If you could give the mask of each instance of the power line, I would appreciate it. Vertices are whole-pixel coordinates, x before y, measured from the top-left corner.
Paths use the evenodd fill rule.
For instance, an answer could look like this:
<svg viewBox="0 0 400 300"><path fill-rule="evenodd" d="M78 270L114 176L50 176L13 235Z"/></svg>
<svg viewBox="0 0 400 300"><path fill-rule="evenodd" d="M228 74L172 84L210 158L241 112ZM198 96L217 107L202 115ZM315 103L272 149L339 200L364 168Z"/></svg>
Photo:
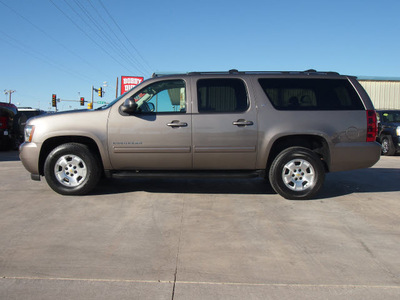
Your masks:
<svg viewBox="0 0 400 300"><path fill-rule="evenodd" d="M133 44L130 40L125 34L121 28L109 12L107 8L104 5L101 0L98 0L98 1L105 11L110 18L119 30L121 33L132 47L136 52L138 55L144 62L149 68L151 71L152 69L145 59L143 57L139 52L138 50Z"/></svg>
<svg viewBox="0 0 400 300"><path fill-rule="evenodd" d="M2 1L0 0L1 5L2 4L10 10L15 14L24 20L40 32L67 51L84 62L90 67L96 69L99 71L101 70L97 68L97 67L89 62L81 56L67 47L58 40L54 38L41 28L32 22L24 16L14 9Z"/></svg>
<svg viewBox="0 0 400 300"><path fill-rule="evenodd" d="M53 1L53 0L49 0L58 10L96 45L104 52L122 67L130 72L129 65L141 73L152 74L152 69L140 54L137 49L123 32L121 28L116 22L102 2L99 0L99 3L112 21L125 38L126 39L121 39L102 16L90 0L88 2L92 8L101 19L111 33L112 35L108 34L106 29L91 15L89 10L84 7L84 5L75 0L74 1L77 6L86 16L82 16L78 11L65 0L64 1L70 8L91 30L97 37L100 40L112 50L120 59L118 59L114 56L94 39L80 26L59 6ZM81 56L67 47L58 40L54 38L41 28L7 4L0 0L0 4L1 4L35 28L37 30L57 44L70 53L84 62L93 69L101 70L98 67L92 64ZM144 63L142 64L133 54L132 49L135 51ZM132 48L129 50L123 40L128 41ZM90 23L86 21L86 17L94 26L90 25ZM98 33L100 30L104 37ZM55 65L52 61L51 64Z"/></svg>
<svg viewBox="0 0 400 300"><path fill-rule="evenodd" d="M123 64L118 60L101 45L88 34L87 32L74 22L72 18L68 15L56 4L55 4L53 0L49 0L53 5L58 10L76 27L84 34L96 45L112 59L121 66L130 72L132 71L128 69L126 65Z"/></svg>
<svg viewBox="0 0 400 300"><path fill-rule="evenodd" d="M99 23L82 4L75 0L74 1L77 6L84 13L94 26L90 26L86 21L86 25L103 41L105 45L112 46L116 54L122 59L123 63L113 55L98 42L68 15L63 8L56 4L54 0L49 0L58 10L97 46L118 64L128 71L132 72L126 64L127 60L140 72L152 74L151 68L119 26L102 2L99 0L101 6L120 32L125 38L120 38L103 16L104 14L97 9L90 0L88 2L92 8L96 15L100 17L103 23L108 28L102 27ZM31 45L25 44L0 30L1 35L0 38L13 47L16 48L32 57L73 76L81 78L86 81L92 82L92 79L79 72L76 72L50 59L44 54L33 49ZM92 68L101 71L97 67L56 39L19 12L10 6L2 0L0 0L0 3L45 36L64 49L85 63ZM103 38L97 33L99 30L103 33L105 38ZM132 48L126 45L123 41L128 41ZM134 57L132 49L138 54L138 57ZM82 15L73 9L78 17ZM65 3L72 9L71 5L64 0ZM80 17L80 20L85 20L85 17ZM143 62L142 64L139 60L139 57Z"/></svg>
<svg viewBox="0 0 400 300"><path fill-rule="evenodd" d="M0 33L4 35L7 39L0 37L2 40L23 52L51 66L71 75L75 77L79 77L84 80L87 81L91 82L90 78L83 75L74 71L68 69L59 64L52 61L45 56L38 52L32 49L27 45L23 43L12 37L6 33L0 30Z"/></svg>
<svg viewBox="0 0 400 300"><path fill-rule="evenodd" d="M144 72L137 67L138 63L134 61L122 51L121 47L118 47L115 42L112 38L103 27L103 26L96 21L96 20L85 7L76 0L74 1L78 8L83 12L83 16L77 11L65 0L64 0L67 4L75 13L93 32L98 38L104 42L104 44L109 46L115 54L116 54L125 62L129 61L131 64L131 66L140 72Z"/></svg>
<svg viewBox="0 0 400 300"><path fill-rule="evenodd" d="M105 24L109 30L114 36L122 47L126 50L126 52L134 61L137 64L148 73L152 73L152 69L147 66L143 65L137 58L132 55L132 52L118 36L109 24L103 17L102 15L93 4L91 0L88 0L88 2L92 8L101 19L103 22L103 24ZM109 12L107 11L106 11L107 13Z"/></svg>

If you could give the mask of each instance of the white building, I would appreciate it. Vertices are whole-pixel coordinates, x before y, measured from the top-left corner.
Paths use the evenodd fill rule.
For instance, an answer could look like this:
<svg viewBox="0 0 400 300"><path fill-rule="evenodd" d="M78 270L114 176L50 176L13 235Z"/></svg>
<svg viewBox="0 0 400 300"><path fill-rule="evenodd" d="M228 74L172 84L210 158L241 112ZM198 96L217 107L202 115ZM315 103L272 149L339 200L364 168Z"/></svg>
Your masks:
<svg viewBox="0 0 400 300"><path fill-rule="evenodd" d="M400 109L400 78L387 78L365 77L358 77L358 80L367 92L369 95L374 105L375 109Z"/></svg>

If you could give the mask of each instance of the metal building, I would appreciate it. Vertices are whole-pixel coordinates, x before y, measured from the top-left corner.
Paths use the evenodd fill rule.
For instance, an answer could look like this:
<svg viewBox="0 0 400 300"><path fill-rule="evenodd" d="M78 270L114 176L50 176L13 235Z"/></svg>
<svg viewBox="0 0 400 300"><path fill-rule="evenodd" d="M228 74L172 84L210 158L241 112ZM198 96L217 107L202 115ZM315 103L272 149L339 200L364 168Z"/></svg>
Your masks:
<svg viewBox="0 0 400 300"><path fill-rule="evenodd" d="M400 109L400 78L385 78L363 77L358 77L358 80L367 92L369 95L374 105L375 109Z"/></svg>

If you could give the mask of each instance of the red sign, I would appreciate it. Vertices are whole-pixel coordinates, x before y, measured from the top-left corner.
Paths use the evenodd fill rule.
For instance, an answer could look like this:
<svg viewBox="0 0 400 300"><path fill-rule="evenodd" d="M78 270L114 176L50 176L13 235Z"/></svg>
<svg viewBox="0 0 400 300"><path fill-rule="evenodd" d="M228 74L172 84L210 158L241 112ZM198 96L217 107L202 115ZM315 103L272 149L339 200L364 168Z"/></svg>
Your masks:
<svg viewBox="0 0 400 300"><path fill-rule="evenodd" d="M121 76L121 95L128 91L143 81L144 79L143 77L131 76Z"/></svg>

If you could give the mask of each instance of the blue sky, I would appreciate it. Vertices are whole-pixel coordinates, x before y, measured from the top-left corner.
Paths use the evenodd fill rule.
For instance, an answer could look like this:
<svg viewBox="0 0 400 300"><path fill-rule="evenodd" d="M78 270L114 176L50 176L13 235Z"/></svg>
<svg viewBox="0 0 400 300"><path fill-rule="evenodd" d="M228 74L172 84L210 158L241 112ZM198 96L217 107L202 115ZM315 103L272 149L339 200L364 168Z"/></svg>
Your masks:
<svg viewBox="0 0 400 300"><path fill-rule="evenodd" d="M110 101L115 98L117 76L130 75L150 77L153 72L220 71L233 69L257 71L282 70L304 70L312 68L323 71L336 71L340 73L359 76L400 77L400 16L400 0L365 1L339 0L267 1L206 0L200 1L182 0L156 1L88 0L0 0L0 102L8 102L3 90L15 90L11 101L19 106L30 106L46 110L50 109L51 96L54 92L60 99L77 100L82 97L89 101L91 94L91 86L100 87L107 81L105 98L95 97L95 101ZM81 108L78 102L62 102L57 105L62 110Z"/></svg>

